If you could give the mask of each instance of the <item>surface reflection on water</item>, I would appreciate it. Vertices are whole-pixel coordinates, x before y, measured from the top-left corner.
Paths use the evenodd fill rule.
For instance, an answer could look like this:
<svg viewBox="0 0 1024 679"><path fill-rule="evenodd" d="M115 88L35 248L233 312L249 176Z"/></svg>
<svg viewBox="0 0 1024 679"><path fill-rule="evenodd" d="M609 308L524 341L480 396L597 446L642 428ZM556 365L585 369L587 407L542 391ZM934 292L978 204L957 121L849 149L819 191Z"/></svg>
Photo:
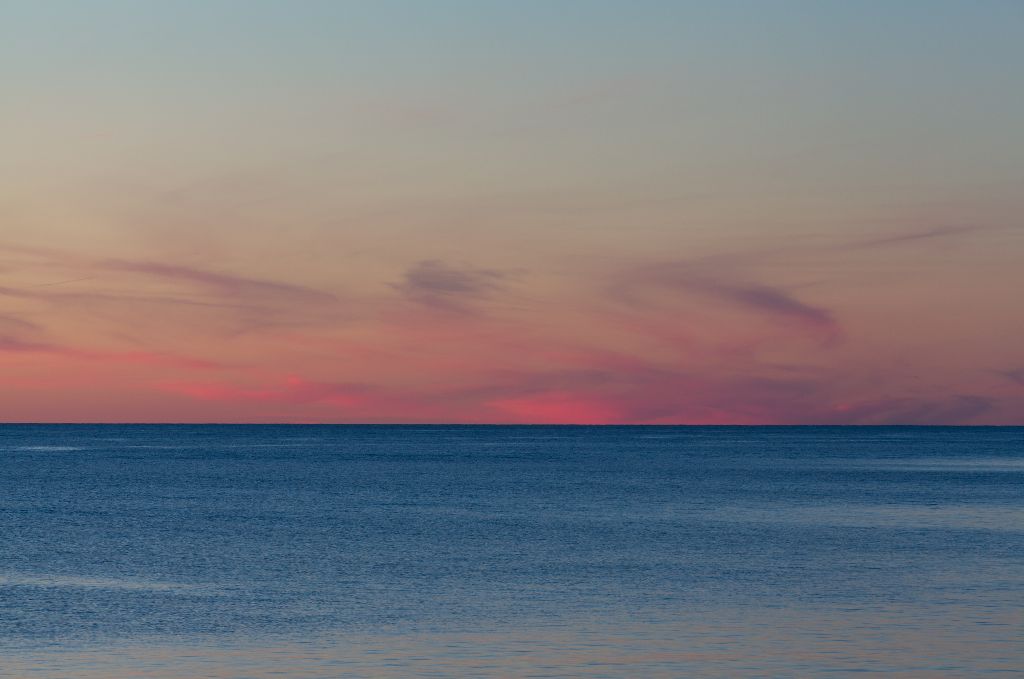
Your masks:
<svg viewBox="0 0 1024 679"><path fill-rule="evenodd" d="M1019 671L1024 648L1021 638L1022 615L1002 610L979 616L978 609L949 606L926 609L844 610L747 609L690 611L671 621L582 621L578 624L484 631L428 633L396 632L297 639L271 637L251 640L197 639L177 644L159 643L40 648L9 652L2 663L8 676L89 679L206 677L210 678L341 677L471 676L476 677L560 677L799 676L875 672L891 676L936 677L968 676Z"/></svg>
<svg viewBox="0 0 1024 679"><path fill-rule="evenodd" d="M1024 428L409 427L24 425L0 428L0 677L54 678L524 676L659 677L814 676L872 671L885 675L964 677L1024 669L1024 618Z"/></svg>

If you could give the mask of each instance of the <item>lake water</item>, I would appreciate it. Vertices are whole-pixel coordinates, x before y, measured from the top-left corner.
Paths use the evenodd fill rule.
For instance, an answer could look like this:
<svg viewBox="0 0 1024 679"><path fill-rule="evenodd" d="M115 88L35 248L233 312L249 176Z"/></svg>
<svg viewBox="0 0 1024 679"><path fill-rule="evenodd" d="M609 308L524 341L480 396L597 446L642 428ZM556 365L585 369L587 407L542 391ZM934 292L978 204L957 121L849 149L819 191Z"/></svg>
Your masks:
<svg viewBox="0 0 1024 679"><path fill-rule="evenodd" d="M812 676L872 671L887 675L955 677L1024 671L1024 428L269 426L0 425L0 677L224 677L584 676L593 677Z"/></svg>

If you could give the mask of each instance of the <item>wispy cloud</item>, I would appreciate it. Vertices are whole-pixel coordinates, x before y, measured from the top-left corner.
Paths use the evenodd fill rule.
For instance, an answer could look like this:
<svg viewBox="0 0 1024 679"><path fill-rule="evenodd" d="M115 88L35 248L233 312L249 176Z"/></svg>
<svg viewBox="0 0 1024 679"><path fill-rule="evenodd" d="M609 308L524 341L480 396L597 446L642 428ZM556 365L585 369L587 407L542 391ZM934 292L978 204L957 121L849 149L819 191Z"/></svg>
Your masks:
<svg viewBox="0 0 1024 679"><path fill-rule="evenodd" d="M62 350L55 346L43 343L27 341L11 336L0 336L0 352L30 352L53 353L63 353L70 350Z"/></svg>
<svg viewBox="0 0 1024 679"><path fill-rule="evenodd" d="M807 304L797 299L790 293L781 289L762 284L718 280L703 278L682 278L674 281L689 289L716 296L741 306L770 315L796 320L837 333L838 327L832 313L825 309Z"/></svg>
<svg viewBox="0 0 1024 679"><path fill-rule="evenodd" d="M849 248L872 248L910 243L966 234L981 231L983 227L962 225L963 226L940 226L853 242L845 247Z"/></svg>
<svg viewBox="0 0 1024 679"><path fill-rule="evenodd" d="M929 398L901 397L846 404L840 402L834 383L840 375L828 374L798 378L775 375L735 375L650 369L622 371L610 375L599 384L550 386L546 388L521 389L509 384L508 395L494 394L482 405L517 421L599 423L848 424L885 424L918 425L969 424L977 418L993 413L1000 404L993 398L969 393Z"/></svg>
<svg viewBox="0 0 1024 679"><path fill-rule="evenodd" d="M838 406L832 412L818 415L824 419L823 423L848 424L926 425L968 424L976 418L994 410L998 404L995 399L985 396L965 394L958 394L947 397L940 397L924 399L916 398L899 398L883 399Z"/></svg>
<svg viewBox="0 0 1024 679"><path fill-rule="evenodd" d="M145 278L158 279L196 285L211 289L225 296L252 298L288 298L298 301L329 303L339 301L334 294L303 286L271 279L249 277L178 263L135 259L91 257L57 249L8 245L0 246L0 252L24 258L17 263L23 266L44 266L49 270L70 272L76 274L56 281L28 286L32 288L45 288L95 280L101 283L105 282L104 274L137 274Z"/></svg>
<svg viewBox="0 0 1024 679"><path fill-rule="evenodd" d="M21 332L28 331L38 331L42 329L42 326L36 322L25 319L18 315L12 314L0 313L0 328L9 331L17 331Z"/></svg>
<svg viewBox="0 0 1024 679"><path fill-rule="evenodd" d="M994 371L999 375L1008 380L1020 386L1024 386L1024 368L1016 368L1018 369L1000 370Z"/></svg>
<svg viewBox="0 0 1024 679"><path fill-rule="evenodd" d="M303 301L329 303L338 301L336 295L305 287L271 280L251 278L221 273L187 266L144 261L109 259L98 262L97 266L103 270L135 273L160 278L197 284L215 289L223 293L239 297L252 298L280 297Z"/></svg>
<svg viewBox="0 0 1024 679"><path fill-rule="evenodd" d="M820 335L825 343L830 344L841 338L842 332L840 325L830 310L804 302L783 288L749 280L722 267L718 270L685 262L672 262L655 264L631 270L619 275L613 293L634 303L644 288L657 288L713 298L735 308L752 312L777 321L811 329Z"/></svg>
<svg viewBox="0 0 1024 679"><path fill-rule="evenodd" d="M217 382L187 382L175 381L160 383L160 389L206 401L245 402L259 402L283 404L301 404L324 403L339 406L352 406L360 404L373 392L373 388L360 384L311 382L296 376L291 376L282 382L268 386L247 387Z"/></svg>
<svg viewBox="0 0 1024 679"><path fill-rule="evenodd" d="M158 306L175 309L175 316L146 313L147 323L159 322L162 317L178 325L189 323L188 314L197 315L193 325L208 332L219 331L235 334L263 329L335 323L350 315L352 304L345 304L333 293L278 280L245 276L178 263L134 259L89 257L56 249L7 245L0 247L1 252L11 257L13 270L23 269L36 277L43 274L52 279L44 283L0 286L0 296L61 305L66 314L93 314L111 322L121 318L127 324L143 310Z"/></svg>
<svg viewBox="0 0 1024 679"><path fill-rule="evenodd" d="M508 273L496 270L454 265L438 260L422 260L411 267L404 273L402 281L393 285L400 293L413 302L440 309L464 313L473 312L473 306L501 289Z"/></svg>
<svg viewBox="0 0 1024 679"><path fill-rule="evenodd" d="M296 376L247 385L218 381L163 381L156 386L161 390L200 401L221 404L224 413L244 412L246 403L280 407L287 417L315 416L324 421L370 422L374 421L554 423L743 424L968 424L997 410L999 403L988 396L969 394L930 397L904 396L848 402L842 400L843 370L825 370L797 375L763 366L746 365L731 373L717 366L706 369L681 370L627 357L593 355L589 368L524 371L482 371L461 387L416 385L388 386L359 382L315 381Z"/></svg>
<svg viewBox="0 0 1024 679"><path fill-rule="evenodd" d="M0 336L0 353L31 353L52 355L75 360L93 360L107 362L148 364L198 370L219 369L225 366L218 362L167 353L144 351L110 351L79 348L44 342L24 340L13 336Z"/></svg>

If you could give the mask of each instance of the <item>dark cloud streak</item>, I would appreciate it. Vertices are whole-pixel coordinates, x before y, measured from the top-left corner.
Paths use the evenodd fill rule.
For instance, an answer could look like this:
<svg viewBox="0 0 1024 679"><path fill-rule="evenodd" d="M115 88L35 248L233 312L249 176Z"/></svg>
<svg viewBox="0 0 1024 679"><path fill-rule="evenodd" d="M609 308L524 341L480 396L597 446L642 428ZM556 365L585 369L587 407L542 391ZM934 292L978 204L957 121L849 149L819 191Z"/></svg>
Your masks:
<svg viewBox="0 0 1024 679"><path fill-rule="evenodd" d="M1020 386L1024 386L1024 368L1017 368L1019 369L1002 370L994 371L1000 376Z"/></svg>
<svg viewBox="0 0 1024 679"><path fill-rule="evenodd" d="M860 241L849 244L845 248L854 249L864 249L899 245L926 240L930 240L981 231L983 227L973 226L941 226L917 231Z"/></svg>
<svg viewBox="0 0 1024 679"><path fill-rule="evenodd" d="M256 279L219 273L186 266L143 261L110 259L101 261L98 265L104 270L136 273L161 278L194 283L211 287L228 294L243 297L262 297L269 296L293 298L297 300L324 303L337 302L337 297L328 293L301 286L262 279Z"/></svg>
<svg viewBox="0 0 1024 679"><path fill-rule="evenodd" d="M725 302L733 306L757 313L784 322L794 322L824 334L825 343L833 343L842 337L842 330L834 315L828 310L805 303L781 288L745 280L737 276L726 276L726 270L710 272L706 266L702 267L685 262L673 262L653 265L627 272L619 277L612 294L631 302L636 301L645 288L658 288L711 297Z"/></svg>
<svg viewBox="0 0 1024 679"><path fill-rule="evenodd" d="M501 290L503 281L508 274L495 270L453 266L439 260L422 260L405 271L402 282L393 285L403 296L416 303L435 308L462 313L474 313L473 305Z"/></svg>

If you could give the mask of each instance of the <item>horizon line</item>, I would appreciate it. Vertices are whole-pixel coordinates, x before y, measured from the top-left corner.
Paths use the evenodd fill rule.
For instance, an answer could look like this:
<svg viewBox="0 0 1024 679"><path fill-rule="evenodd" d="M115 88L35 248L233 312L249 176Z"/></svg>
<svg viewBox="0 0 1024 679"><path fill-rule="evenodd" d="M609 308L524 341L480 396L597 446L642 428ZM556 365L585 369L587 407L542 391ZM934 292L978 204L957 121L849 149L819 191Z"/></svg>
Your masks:
<svg viewBox="0 0 1024 679"><path fill-rule="evenodd" d="M43 422L21 421L0 421L0 426L323 426L346 427L554 427L696 427L705 428L776 428L813 427L854 428L930 427L959 428L1024 428L1024 424L931 424L909 423L866 424L820 424L804 423L782 424L776 423L754 424L645 423L513 423L411 422L378 423L368 422L343 423L335 422L197 422L89 421Z"/></svg>

